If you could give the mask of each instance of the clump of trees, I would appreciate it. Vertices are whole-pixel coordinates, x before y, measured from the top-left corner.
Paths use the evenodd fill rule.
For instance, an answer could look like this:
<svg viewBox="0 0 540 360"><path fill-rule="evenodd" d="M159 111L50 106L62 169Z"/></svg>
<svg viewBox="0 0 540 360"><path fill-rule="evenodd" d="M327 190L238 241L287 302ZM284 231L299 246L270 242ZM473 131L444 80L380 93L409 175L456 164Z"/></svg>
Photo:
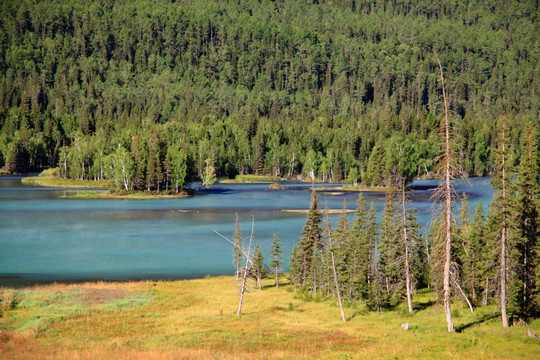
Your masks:
<svg viewBox="0 0 540 360"><path fill-rule="evenodd" d="M496 194L486 214L480 201L472 212L465 197L458 215L452 208L446 210L447 199L443 196L441 203L444 210L434 220L427 236L422 236L413 211L407 208L403 188L388 192L382 218L378 224L373 205L369 210L361 194L354 216L341 215L334 229L324 221L314 192L302 237L291 254L289 277L296 291L323 298L331 298L337 295L333 286L332 275L334 266L338 275L338 289L344 300L353 303L363 303L370 309L380 311L391 308L403 302L407 303L409 311L415 311L410 297L420 288L430 286L448 306L453 298L466 301L473 312L474 307L493 303L499 305L503 327L508 327L513 314L522 317L537 317L540 306L540 264L538 239L540 235L540 182L539 137L532 123L527 125L526 135L522 140L519 160L515 155L519 152L510 146L507 118L500 120L499 145L497 149L499 167L493 181ZM453 324L451 316L447 328L453 332ZM444 194L447 185L442 181ZM335 264L330 262L335 255ZM448 231L452 235L449 242Z"/></svg>

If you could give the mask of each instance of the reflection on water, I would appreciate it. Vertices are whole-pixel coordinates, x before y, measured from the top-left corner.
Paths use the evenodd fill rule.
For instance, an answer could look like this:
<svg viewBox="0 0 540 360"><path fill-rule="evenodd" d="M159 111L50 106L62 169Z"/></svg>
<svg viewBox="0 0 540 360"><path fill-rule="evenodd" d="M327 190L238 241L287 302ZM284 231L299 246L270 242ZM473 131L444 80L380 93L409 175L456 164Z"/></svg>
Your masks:
<svg viewBox="0 0 540 360"><path fill-rule="evenodd" d="M208 274L233 274L231 245L215 234L214 230L231 237L234 231L234 220L236 211L240 215L243 237L247 240L251 227L251 217L255 218L255 238L265 253L269 254L273 233L282 239L284 254L288 256L299 239L305 220L305 214L280 212L281 209L305 209L309 206L311 185L291 182L283 184L288 190L268 190L268 184L217 184L208 190L201 190L192 198L152 200L86 200L60 199L66 190L42 188L21 184L20 178L0 178L0 284L13 284L24 281L78 280L97 279L123 280L134 279L168 279L202 277ZM438 181L415 181L408 206L417 209L418 221L423 225L429 223L433 210L431 196ZM467 193L471 208L481 199L486 208L493 194L487 177L455 181L457 194ZM344 197L348 208L355 209L358 194L333 191L319 193L321 207L342 208ZM384 193L363 193L368 203L373 201L380 217L384 204Z"/></svg>

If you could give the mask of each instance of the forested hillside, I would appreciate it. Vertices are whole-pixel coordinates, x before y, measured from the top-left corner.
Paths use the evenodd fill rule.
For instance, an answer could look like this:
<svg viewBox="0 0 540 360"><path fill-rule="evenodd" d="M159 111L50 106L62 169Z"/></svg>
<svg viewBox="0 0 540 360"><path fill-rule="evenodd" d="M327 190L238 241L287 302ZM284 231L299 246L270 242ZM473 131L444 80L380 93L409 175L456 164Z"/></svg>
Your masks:
<svg viewBox="0 0 540 360"><path fill-rule="evenodd" d="M0 163L12 172L59 166L61 175L86 179L114 178L122 188L157 188L163 184L182 185L184 181L201 176L206 166L214 166L219 177L247 173L313 177L327 181L358 177L364 184L384 184L389 174L386 160L395 144L410 143L409 159L417 176L430 175L439 149L438 130L443 108L437 55L443 65L456 144L466 175L482 175L493 172L497 132L495 124L504 113L508 117L513 151L520 151L527 122L538 126L540 103L538 1L389 0L385 1L338 0L330 1L283 0L117 1L8 0L0 2Z"/></svg>

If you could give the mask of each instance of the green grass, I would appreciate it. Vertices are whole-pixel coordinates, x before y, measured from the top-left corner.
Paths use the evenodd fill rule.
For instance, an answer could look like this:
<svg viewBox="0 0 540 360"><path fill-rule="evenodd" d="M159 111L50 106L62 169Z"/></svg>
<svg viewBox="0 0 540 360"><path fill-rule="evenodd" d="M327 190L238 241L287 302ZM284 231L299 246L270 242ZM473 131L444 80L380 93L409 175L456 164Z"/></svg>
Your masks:
<svg viewBox="0 0 540 360"><path fill-rule="evenodd" d="M280 180L280 178L276 176L262 175L238 175L233 179L225 179L218 181L221 183L231 184L240 183L265 183L269 181L275 181Z"/></svg>
<svg viewBox="0 0 540 360"><path fill-rule="evenodd" d="M94 181L92 180L84 180L66 179L58 178L52 175L49 175L50 171L46 170L36 177L28 177L21 179L22 183L26 184L50 187L72 188L76 187L85 188L108 188L112 186L111 182L107 180Z"/></svg>
<svg viewBox="0 0 540 360"><path fill-rule="evenodd" d="M74 285L54 285L22 290L5 289L6 306L0 321L0 351L6 359L52 358L57 359L92 359L109 358L134 359L206 359L210 358L229 359L353 359L376 358L424 359L445 358L499 359L503 358L534 359L540 351L540 341L526 336L526 327L518 326L503 330L498 311L494 305L478 308L473 314L460 302L453 303L457 333L447 333L443 308L435 303L435 296L429 292L416 293L414 300L415 314L409 314L404 304L391 311L379 313L369 311L362 305L348 305L345 309L348 322L341 322L339 308L334 300L323 301L295 294L290 286L283 284L277 293L270 279L264 280L262 292L251 284L245 297L242 317L236 316L238 301L238 284L233 277L211 277L207 279L167 282L102 283ZM540 320L535 320L530 325L532 332L540 333ZM399 326L403 323L410 323L408 332Z"/></svg>
<svg viewBox="0 0 540 360"><path fill-rule="evenodd" d="M159 194L143 192L144 191L123 192L99 191L91 190L87 190L77 191L75 190L61 196L62 198L71 199L90 199L88 200L97 199L143 199L152 199L181 198L185 197L190 196L187 192L181 192L177 194L171 193L165 193L163 192Z"/></svg>

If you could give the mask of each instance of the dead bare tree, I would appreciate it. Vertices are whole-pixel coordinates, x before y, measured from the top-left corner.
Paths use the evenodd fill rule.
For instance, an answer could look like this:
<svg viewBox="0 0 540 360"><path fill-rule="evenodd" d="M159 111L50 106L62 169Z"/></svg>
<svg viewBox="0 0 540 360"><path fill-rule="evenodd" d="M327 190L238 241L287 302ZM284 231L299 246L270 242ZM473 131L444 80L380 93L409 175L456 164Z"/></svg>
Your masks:
<svg viewBox="0 0 540 360"><path fill-rule="evenodd" d="M409 246L409 242L407 230L407 220L406 218L407 214L405 206L406 201L405 190L405 181L402 177L401 191L402 199L401 197L402 213L403 241L404 245L405 255L404 263L405 269L406 290L408 309L409 313L413 313L412 298L412 291L410 270L409 259L409 253L410 251Z"/></svg>
<svg viewBox="0 0 540 360"><path fill-rule="evenodd" d="M327 208L325 213L328 225L328 238L329 242L328 245L331 258L331 262L333 274L334 283L340 309L343 322L346 322L346 318L342 301L341 296L337 275L335 263L335 259L333 250L332 245L332 239L330 223L328 212Z"/></svg>
<svg viewBox="0 0 540 360"><path fill-rule="evenodd" d="M452 232L452 219L451 221L452 211L451 158L452 155L450 145L450 128L443 73L442 66L438 57L436 55L440 73L445 119L443 128L445 139L445 150L442 159L442 163L444 174L444 180L439 187L444 201L443 209L445 221L445 240L443 282L443 299L447 325L447 330L452 333L454 329L452 316L450 299L451 291L450 279Z"/></svg>
<svg viewBox="0 0 540 360"><path fill-rule="evenodd" d="M243 303L244 294L246 290L246 284L249 271L253 264L251 257L251 249L253 240L254 230L254 219L252 216L252 228L251 232L247 252L244 248L240 247L240 252L244 255L245 259L244 272L243 270L242 282L240 292L239 304L237 314L237 316L241 316L242 305ZM229 242L234 246L238 246L236 243L225 236L214 230L215 233Z"/></svg>

